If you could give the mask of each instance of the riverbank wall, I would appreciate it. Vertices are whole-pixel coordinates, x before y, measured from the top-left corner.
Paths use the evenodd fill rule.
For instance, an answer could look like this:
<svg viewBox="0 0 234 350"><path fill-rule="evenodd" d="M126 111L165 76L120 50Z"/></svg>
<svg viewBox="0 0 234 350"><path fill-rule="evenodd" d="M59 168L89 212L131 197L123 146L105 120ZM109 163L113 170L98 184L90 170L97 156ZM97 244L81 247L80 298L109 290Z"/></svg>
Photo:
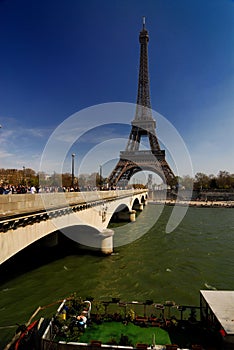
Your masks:
<svg viewBox="0 0 234 350"><path fill-rule="evenodd" d="M189 206L204 207L221 207L234 208L234 192L222 191L223 190L217 191L209 191L205 190L201 191L194 190L191 194L191 191L185 190L179 192L178 196L176 196L176 192L171 190L163 190L161 191L153 191L150 198L149 202L156 204L156 203L160 204L173 205Z"/></svg>
<svg viewBox="0 0 234 350"><path fill-rule="evenodd" d="M193 190L191 193L191 190L185 190L180 190L179 193L174 190L158 190L149 192L149 198L153 200L173 200L177 199L181 201L192 201L213 202L223 202L234 201L234 191L220 190L212 190L214 191L206 190Z"/></svg>

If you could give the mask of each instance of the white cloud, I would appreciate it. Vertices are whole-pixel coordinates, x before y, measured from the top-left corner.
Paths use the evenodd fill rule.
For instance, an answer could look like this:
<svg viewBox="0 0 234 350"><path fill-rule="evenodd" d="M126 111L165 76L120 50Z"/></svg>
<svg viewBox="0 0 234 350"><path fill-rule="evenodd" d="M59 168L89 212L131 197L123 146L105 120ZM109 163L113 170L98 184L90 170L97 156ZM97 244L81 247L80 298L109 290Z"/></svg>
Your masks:
<svg viewBox="0 0 234 350"><path fill-rule="evenodd" d="M2 127L0 130L0 160L2 168L21 168L24 166L37 170L39 168L39 164L41 153L48 138L51 130L47 127L43 128L34 128L21 125L18 120L13 118L1 117L0 119Z"/></svg>

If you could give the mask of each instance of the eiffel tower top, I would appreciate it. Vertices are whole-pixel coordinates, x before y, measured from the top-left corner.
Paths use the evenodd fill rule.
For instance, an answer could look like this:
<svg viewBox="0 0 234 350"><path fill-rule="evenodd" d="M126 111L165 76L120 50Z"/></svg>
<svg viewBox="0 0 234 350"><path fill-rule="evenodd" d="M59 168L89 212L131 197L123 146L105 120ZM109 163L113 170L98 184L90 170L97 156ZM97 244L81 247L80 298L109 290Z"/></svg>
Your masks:
<svg viewBox="0 0 234 350"><path fill-rule="evenodd" d="M150 90L149 74L148 67L148 47L149 37L148 32L145 27L145 17L143 17L143 25L142 29L139 34L140 50L140 63L138 81L137 105L135 121L153 120L151 113Z"/></svg>
<svg viewBox="0 0 234 350"><path fill-rule="evenodd" d="M143 28L144 31L145 29L145 27L146 19L144 15L142 18Z"/></svg>
<svg viewBox="0 0 234 350"><path fill-rule="evenodd" d="M146 19L144 15L142 18L142 25L143 23L142 31L139 33L144 33L144 35L148 35L148 32L145 27L146 21Z"/></svg>

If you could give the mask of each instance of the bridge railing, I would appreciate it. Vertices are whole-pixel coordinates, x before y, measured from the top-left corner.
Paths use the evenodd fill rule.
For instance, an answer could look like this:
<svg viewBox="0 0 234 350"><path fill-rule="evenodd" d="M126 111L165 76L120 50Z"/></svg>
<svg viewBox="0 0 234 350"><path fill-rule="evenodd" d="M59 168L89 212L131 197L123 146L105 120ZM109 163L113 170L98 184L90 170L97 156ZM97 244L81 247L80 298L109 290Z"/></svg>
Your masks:
<svg viewBox="0 0 234 350"><path fill-rule="evenodd" d="M4 195L0 196L0 221L1 221L12 216L17 216L25 214L36 214L47 211L71 207L77 205L85 205L95 203L99 203L111 200L115 200L117 198L122 198L132 196L141 193L146 193L148 190L136 189L130 189L132 190L100 191L74 192L55 193L29 194L14 194Z"/></svg>

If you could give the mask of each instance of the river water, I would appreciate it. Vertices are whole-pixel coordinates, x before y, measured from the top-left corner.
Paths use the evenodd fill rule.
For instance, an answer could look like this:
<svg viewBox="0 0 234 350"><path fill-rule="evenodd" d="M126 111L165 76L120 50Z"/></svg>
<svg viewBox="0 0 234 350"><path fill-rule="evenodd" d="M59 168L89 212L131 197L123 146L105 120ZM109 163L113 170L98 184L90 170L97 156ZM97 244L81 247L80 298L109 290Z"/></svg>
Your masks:
<svg viewBox="0 0 234 350"><path fill-rule="evenodd" d="M1 327L18 323L26 322L35 309L40 305L45 305L70 295L75 292L82 297L92 296L98 299L117 297L124 301L136 300L143 301L151 299L155 302L162 302L166 300L173 300L179 304L199 305L199 289L234 289L234 209L222 208L189 208L184 219L172 233L165 233L165 229L172 207L165 206L156 224L144 235L128 244L116 247L112 255L105 257L84 250L80 250L72 243L67 244L66 240L58 247L50 249L44 248L38 244L22 252L1 267L0 271L0 349L12 337L15 328L3 329ZM134 237L134 231L137 231L137 224L156 214L154 210L161 209L156 205L148 205L138 217L136 222L124 229L122 235L130 235Z"/></svg>

